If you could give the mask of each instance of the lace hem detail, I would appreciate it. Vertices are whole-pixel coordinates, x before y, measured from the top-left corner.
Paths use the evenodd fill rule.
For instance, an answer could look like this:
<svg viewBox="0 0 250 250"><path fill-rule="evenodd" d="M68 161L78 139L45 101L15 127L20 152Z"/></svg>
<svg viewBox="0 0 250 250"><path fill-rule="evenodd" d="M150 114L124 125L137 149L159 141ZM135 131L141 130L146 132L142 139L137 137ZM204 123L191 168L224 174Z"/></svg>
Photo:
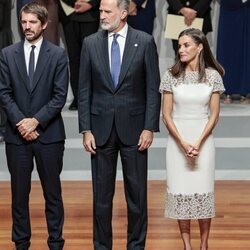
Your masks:
<svg viewBox="0 0 250 250"><path fill-rule="evenodd" d="M206 193L200 194L196 193L191 195L177 194L175 194L167 193L166 197L166 201L165 216L166 217L177 219L199 219L210 218L215 217L214 196L214 192L209 192L211 193Z"/></svg>

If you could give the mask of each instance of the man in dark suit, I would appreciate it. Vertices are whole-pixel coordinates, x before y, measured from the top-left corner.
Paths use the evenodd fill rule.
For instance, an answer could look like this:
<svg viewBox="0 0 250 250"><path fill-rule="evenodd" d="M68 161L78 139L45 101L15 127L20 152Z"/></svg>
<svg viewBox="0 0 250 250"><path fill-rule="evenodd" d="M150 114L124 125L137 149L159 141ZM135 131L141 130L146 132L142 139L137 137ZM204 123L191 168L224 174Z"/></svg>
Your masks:
<svg viewBox="0 0 250 250"><path fill-rule="evenodd" d="M62 24L66 43L69 58L70 74L70 83L73 94L73 100L69 107L70 110L77 110L77 106L78 102L77 98L78 96L78 84L79 74L80 60L80 56L82 45L83 38L98 31L99 23L99 8L100 0L88 0L90 1L82 0L63 0L64 3L70 6L75 9L75 12L67 16L64 12L61 5L59 7L59 19Z"/></svg>
<svg viewBox="0 0 250 250"><path fill-rule="evenodd" d="M68 71L67 58L63 49L43 40L42 34L48 24L48 13L46 8L34 2L30 2L21 9L21 23L25 40L3 49L0 56L0 100L7 115L7 121L5 137L7 162L11 178L12 200L12 214L13 222L12 239L15 243L16 249L25 250L30 247L31 230L29 214L29 195L31 188L31 176L33 168L33 158L35 160L42 187L45 200L45 212L49 235L48 240L49 249L54 250L62 249L64 244L62 233L64 218L64 212L61 191L60 175L62 168L65 134L61 111L66 101L68 82Z"/></svg>
<svg viewBox="0 0 250 250"><path fill-rule="evenodd" d="M128 13L129 0L102 0L100 6L100 22L103 30L84 39L81 55L81 62L79 82L79 128L83 136L83 144L86 151L91 153L92 174L94 202L94 250L112 250L112 202L115 189L115 184L118 152L120 153L128 212L128 228L127 249L132 250L144 249L147 229L147 153L153 139L153 132L159 131L160 96L158 90L160 81L157 51L153 37L141 31L135 30L127 25L126 21Z"/></svg>
<svg viewBox="0 0 250 250"><path fill-rule="evenodd" d="M127 21L130 26L136 29L144 31L150 34L152 34L153 33L154 21L156 15L155 10L155 0L132 0L130 3L130 14Z"/></svg>
<svg viewBox="0 0 250 250"><path fill-rule="evenodd" d="M204 20L202 30L205 35L209 32L213 31L212 30L211 11L211 7L210 7L212 0L167 0L168 4L169 4L168 11L169 14L183 15L186 25L191 25L193 21L196 17L205 19ZM173 44L173 48L177 54L178 48L178 41L176 40L172 40Z"/></svg>
<svg viewBox="0 0 250 250"><path fill-rule="evenodd" d="M11 21L11 1L7 0L0 0L0 50L3 48L12 44L12 40ZM4 135L3 135L5 130L6 116L4 111L0 104L0 142L3 142L4 140Z"/></svg>

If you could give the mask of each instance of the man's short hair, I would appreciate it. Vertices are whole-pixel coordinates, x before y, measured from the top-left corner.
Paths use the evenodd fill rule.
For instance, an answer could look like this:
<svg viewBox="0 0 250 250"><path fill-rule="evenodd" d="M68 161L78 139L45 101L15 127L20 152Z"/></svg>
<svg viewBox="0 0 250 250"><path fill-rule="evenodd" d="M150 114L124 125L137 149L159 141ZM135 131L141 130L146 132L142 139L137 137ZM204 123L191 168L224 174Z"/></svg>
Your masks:
<svg viewBox="0 0 250 250"><path fill-rule="evenodd" d="M35 14L40 21L41 21L42 25L43 25L48 22L48 12L46 8L46 7L35 1L32 1L32 2L25 4L21 9L19 15L19 19L21 23L22 13L25 12L23 13L28 13Z"/></svg>

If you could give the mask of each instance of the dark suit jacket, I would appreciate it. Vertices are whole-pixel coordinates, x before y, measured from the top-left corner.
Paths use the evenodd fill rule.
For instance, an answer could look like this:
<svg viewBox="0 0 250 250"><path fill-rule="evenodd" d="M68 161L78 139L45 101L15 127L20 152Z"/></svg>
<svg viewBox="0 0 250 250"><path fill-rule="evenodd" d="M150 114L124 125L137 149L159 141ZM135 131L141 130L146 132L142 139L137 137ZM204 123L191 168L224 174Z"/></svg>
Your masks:
<svg viewBox="0 0 250 250"><path fill-rule="evenodd" d="M100 0L91 0L87 2L92 5L92 9L84 13L72 13L71 15L67 16L65 14L61 6L61 4L59 4L59 19L62 24L66 24L70 21L83 22L89 22L98 21L99 19L99 8ZM76 0L63 0L66 4L72 7L74 7Z"/></svg>
<svg viewBox="0 0 250 250"><path fill-rule="evenodd" d="M233 10L241 8L244 8L246 6L250 6L250 1L248 0L247 2L243 3L242 0L220 0L221 9L222 8L230 10Z"/></svg>
<svg viewBox="0 0 250 250"><path fill-rule="evenodd" d="M212 31L212 24L210 12L211 10L210 3L211 5L212 0L167 0L168 4L169 4L168 11L169 14L179 14L180 9L183 7L188 7L197 11L197 17L204 18L203 27L202 31L206 34L211 31Z"/></svg>
<svg viewBox="0 0 250 250"><path fill-rule="evenodd" d="M141 7L145 0L133 0L135 3L137 7L137 15L133 16L128 16L128 17L127 21L130 26L136 29L144 31L152 35L154 23L155 14L156 16L155 9L155 0L147 0L147 2L144 9Z"/></svg>
<svg viewBox="0 0 250 250"><path fill-rule="evenodd" d="M22 7L26 4L32 1L33 0L16 0L16 5L17 17L19 17L19 13Z"/></svg>
<svg viewBox="0 0 250 250"><path fill-rule="evenodd" d="M43 143L50 143L65 140L65 134L64 127L61 115L61 110L65 103L68 89L68 73L67 58L63 49L44 40L41 47L34 76L33 86L30 90L24 55L24 51L23 42L20 42L3 49L0 56L0 99L6 112L8 120L6 126L5 141L14 144L21 144L26 142L20 135L16 127L17 123L24 118L31 117L35 117L39 122L37 130L40 135L37 139Z"/></svg>
<svg viewBox="0 0 250 250"><path fill-rule="evenodd" d="M153 37L143 32L133 29L129 26L125 46L118 85L116 89L113 86L112 78L110 73L108 49L108 33L105 31L98 32L84 39L81 57L85 59L81 61L79 83L79 132L91 130L95 137L96 144L99 146L104 145L109 137L113 124L115 124L118 135L122 142L127 145L134 145L138 143L139 137L143 129L155 131L159 131L160 94L158 90L160 81L157 50L154 41Z"/></svg>
<svg viewBox="0 0 250 250"><path fill-rule="evenodd" d="M154 18L156 14L155 11L155 0L147 0L147 4L146 5L144 9L143 7L143 11L144 15L148 17L149 18ZM144 0L133 0L133 2L138 6L136 7L140 9L142 4L146 1Z"/></svg>

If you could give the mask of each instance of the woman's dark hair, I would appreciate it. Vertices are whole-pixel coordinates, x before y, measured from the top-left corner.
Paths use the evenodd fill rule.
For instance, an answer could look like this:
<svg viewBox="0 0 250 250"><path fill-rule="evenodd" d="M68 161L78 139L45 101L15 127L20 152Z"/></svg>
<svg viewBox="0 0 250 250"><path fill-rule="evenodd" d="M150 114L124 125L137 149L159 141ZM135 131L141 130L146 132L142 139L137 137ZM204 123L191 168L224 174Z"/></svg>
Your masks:
<svg viewBox="0 0 250 250"><path fill-rule="evenodd" d="M48 23L48 12L46 8L38 2L34 1L31 2L26 4L21 8L19 15L19 19L21 23L22 13L25 12L23 13L28 13L35 14L40 21L43 26L47 21Z"/></svg>
<svg viewBox="0 0 250 250"><path fill-rule="evenodd" d="M180 39L179 38L185 35L190 37L197 45L202 44L204 48L200 51L199 58L199 63L198 67L199 73L199 80L203 80L206 76L205 71L205 69L210 67L213 68L218 71L220 75L224 75L224 70L222 66L217 62L212 53L210 48L206 37L203 32L198 29L190 28L183 31L179 34L178 40ZM184 76L185 74L186 64L185 62L181 62L180 59L179 53L177 53L176 63L171 67L171 72L173 76L177 77Z"/></svg>

